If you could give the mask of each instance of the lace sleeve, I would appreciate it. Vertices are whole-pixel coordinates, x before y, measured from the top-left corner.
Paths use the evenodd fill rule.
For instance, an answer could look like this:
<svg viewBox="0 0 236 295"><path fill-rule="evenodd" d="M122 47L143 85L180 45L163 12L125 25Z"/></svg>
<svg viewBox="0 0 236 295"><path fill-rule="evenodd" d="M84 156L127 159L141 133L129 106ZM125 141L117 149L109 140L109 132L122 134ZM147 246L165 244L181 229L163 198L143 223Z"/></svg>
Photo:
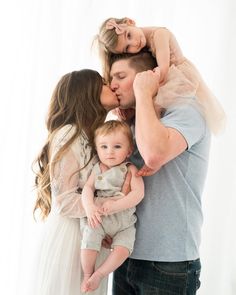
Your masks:
<svg viewBox="0 0 236 295"><path fill-rule="evenodd" d="M51 176L52 200L52 208L55 212L64 216L72 217L76 218L84 216L84 213L81 201L81 195L77 192L79 180L79 164L73 153L73 152L70 148L63 156L61 160L57 163Z"/></svg>
<svg viewBox="0 0 236 295"><path fill-rule="evenodd" d="M81 197L80 193L78 193L78 187L83 187L85 180L86 182L87 177L91 171L92 163L87 167L81 171L79 171L80 167L83 167L85 159L87 159L86 155L90 154L90 150L86 144L85 139L78 138L75 141L62 157L60 161L56 164L53 170L50 174L51 178L52 202L52 211L58 214L69 217L76 218L84 217L85 213L82 206ZM52 144L51 151L52 159L56 154L59 149L70 139L73 134L73 128L63 128L63 130L60 130Z"/></svg>

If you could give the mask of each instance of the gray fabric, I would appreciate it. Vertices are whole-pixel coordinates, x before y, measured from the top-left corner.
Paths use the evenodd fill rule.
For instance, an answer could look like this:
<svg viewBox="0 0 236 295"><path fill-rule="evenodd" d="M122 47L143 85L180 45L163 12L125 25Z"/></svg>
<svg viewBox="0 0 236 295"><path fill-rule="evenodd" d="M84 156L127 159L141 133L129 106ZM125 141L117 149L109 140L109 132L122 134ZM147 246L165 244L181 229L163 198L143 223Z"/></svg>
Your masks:
<svg viewBox="0 0 236 295"><path fill-rule="evenodd" d="M137 219L136 215L134 213L136 208L130 208L132 209L127 209L121 212L108 216L103 217L102 225L100 225L96 228L93 229L89 227L86 220L82 219L81 227L83 234L81 245L81 249L92 249L97 251L101 251L101 245L102 241L105 237L107 235L111 236L113 241L111 247L113 250L115 246L122 246L128 249L130 254L131 252L132 254L135 237L135 223Z"/></svg>
<svg viewBox="0 0 236 295"><path fill-rule="evenodd" d="M132 258L155 261L165 261L169 262L191 260L195 259L199 257L200 234L203 218L201 204L201 197L206 176L207 171L210 142L210 134L205 122L200 112L191 104L180 105L167 109L161 120L164 125L176 129L185 137L188 147L183 153L163 166L154 176L144 177L145 187L145 195L143 200L137 207L136 213L138 218L136 225L136 239ZM140 155L136 150L131 159L133 163L140 167L143 163Z"/></svg>
<svg viewBox="0 0 236 295"><path fill-rule="evenodd" d="M101 172L100 166L99 162L94 165L93 170L95 177L95 188L97 191L97 196L100 197L113 197L119 194L121 194L122 187L128 170L127 165L129 165L129 162L124 162L117 166L112 167L105 171L106 172Z"/></svg>
<svg viewBox="0 0 236 295"><path fill-rule="evenodd" d="M114 214L102 217L102 224L95 228L91 228L87 223L87 217L81 219L81 229L83 236L81 244L81 249L91 249L95 250L100 251L102 241L106 234L111 236L113 239L112 248L119 245L125 247L132 253L135 237L135 223L137 219L135 212L136 208L134 207ZM95 176L95 188L97 191L98 198L103 197L107 198L110 197L114 197L117 195L122 194L121 191L128 169L127 166L131 163L125 162L117 166L112 167L104 172L102 172L98 162L93 168L93 172Z"/></svg>

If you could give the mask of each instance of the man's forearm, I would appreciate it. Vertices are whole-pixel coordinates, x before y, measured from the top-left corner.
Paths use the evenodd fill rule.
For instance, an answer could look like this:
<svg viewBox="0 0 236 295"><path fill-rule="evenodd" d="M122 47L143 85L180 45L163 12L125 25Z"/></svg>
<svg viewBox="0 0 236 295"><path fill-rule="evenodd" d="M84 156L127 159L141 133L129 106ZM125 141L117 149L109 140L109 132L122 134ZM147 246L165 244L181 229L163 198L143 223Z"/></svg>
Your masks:
<svg viewBox="0 0 236 295"><path fill-rule="evenodd" d="M145 162L147 166L153 169L158 168L158 165L161 165L162 161L162 158L166 151L168 139L168 130L159 120L153 105L153 101L151 97L141 97L136 96L136 117L135 128L136 140L139 151Z"/></svg>

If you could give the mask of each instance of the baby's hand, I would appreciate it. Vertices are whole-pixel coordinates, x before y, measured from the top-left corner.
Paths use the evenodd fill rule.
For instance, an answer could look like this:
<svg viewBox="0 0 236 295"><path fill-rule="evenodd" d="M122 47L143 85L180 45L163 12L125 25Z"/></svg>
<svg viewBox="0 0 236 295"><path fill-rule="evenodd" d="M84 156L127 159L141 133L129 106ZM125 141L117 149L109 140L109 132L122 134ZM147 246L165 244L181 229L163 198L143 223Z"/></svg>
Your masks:
<svg viewBox="0 0 236 295"><path fill-rule="evenodd" d="M87 208L86 213L88 221L88 225L93 228L95 228L99 226L102 222L100 210L100 208L96 206L91 206L93 207Z"/></svg>
<svg viewBox="0 0 236 295"><path fill-rule="evenodd" d="M101 209L103 213L103 215L109 215L113 214L116 210L116 201L114 200L108 200L102 205Z"/></svg>

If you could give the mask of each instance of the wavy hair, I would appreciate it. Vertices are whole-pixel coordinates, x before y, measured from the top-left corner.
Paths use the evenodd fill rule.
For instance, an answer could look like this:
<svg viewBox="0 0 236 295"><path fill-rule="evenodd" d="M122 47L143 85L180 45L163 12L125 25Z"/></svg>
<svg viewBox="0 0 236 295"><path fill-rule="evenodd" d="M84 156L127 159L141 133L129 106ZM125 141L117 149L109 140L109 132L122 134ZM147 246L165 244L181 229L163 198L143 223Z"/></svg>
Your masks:
<svg viewBox="0 0 236 295"><path fill-rule="evenodd" d="M34 214L37 209L41 209L41 215L42 219L47 217L51 210L51 190L49 169L53 169L64 153L79 135L83 132L87 135L89 145L93 146L94 132L105 120L107 113L100 101L103 84L103 79L98 72L88 69L83 69L85 70L75 71L64 75L57 84L52 96L49 107L46 122L48 133L47 139L42 149L33 164L36 175L35 180L35 185L37 192L37 199L33 210ZM55 156L52 163L50 161L50 146L56 132L64 126L69 124L75 127L75 132L65 145L61 147Z"/></svg>

